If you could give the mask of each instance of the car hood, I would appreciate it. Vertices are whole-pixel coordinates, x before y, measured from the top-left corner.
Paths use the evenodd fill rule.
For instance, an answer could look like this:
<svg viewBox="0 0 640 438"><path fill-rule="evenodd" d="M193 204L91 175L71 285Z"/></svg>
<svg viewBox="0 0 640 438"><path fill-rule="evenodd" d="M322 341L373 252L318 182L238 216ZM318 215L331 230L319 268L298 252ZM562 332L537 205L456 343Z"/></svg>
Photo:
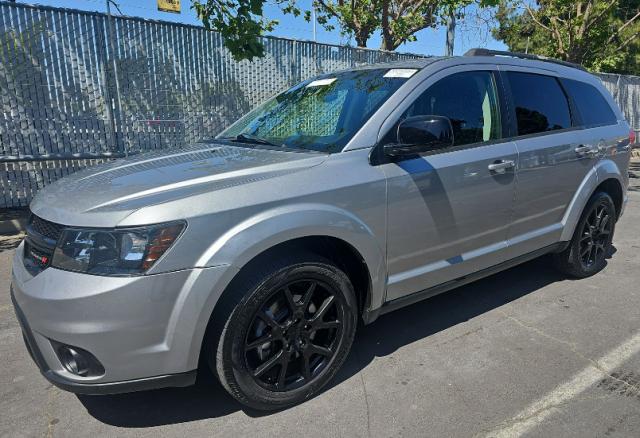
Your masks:
<svg viewBox="0 0 640 438"><path fill-rule="evenodd" d="M45 187L34 198L30 207L34 214L52 222L74 226L114 226L136 210L146 206L163 203L206 192L210 192L259 180L264 180L303 170L321 163L326 159L326 155L313 152L295 152L207 143L194 145L177 151L146 153L100 165L72 174Z"/></svg>

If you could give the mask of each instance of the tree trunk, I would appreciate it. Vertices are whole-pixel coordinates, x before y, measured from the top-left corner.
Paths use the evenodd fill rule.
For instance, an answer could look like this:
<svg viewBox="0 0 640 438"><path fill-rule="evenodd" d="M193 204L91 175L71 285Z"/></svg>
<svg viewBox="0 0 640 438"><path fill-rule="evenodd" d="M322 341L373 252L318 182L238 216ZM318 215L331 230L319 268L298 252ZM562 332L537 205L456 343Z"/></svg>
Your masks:
<svg viewBox="0 0 640 438"><path fill-rule="evenodd" d="M455 14L451 13L449 17L447 25L446 46L446 56L453 56L454 52L455 30L456 23L455 18Z"/></svg>
<svg viewBox="0 0 640 438"><path fill-rule="evenodd" d="M391 35L383 35L381 46L381 50L389 51L393 51L397 48L398 44L395 44L394 39Z"/></svg>
<svg viewBox="0 0 640 438"><path fill-rule="evenodd" d="M366 48L367 41L369 36L365 33L367 32L360 31L355 33L355 37L357 46L362 48Z"/></svg>
<svg viewBox="0 0 640 438"><path fill-rule="evenodd" d="M383 0L382 5L382 16L381 20L382 40L381 49L391 51L392 40L390 28L389 23L389 0Z"/></svg>

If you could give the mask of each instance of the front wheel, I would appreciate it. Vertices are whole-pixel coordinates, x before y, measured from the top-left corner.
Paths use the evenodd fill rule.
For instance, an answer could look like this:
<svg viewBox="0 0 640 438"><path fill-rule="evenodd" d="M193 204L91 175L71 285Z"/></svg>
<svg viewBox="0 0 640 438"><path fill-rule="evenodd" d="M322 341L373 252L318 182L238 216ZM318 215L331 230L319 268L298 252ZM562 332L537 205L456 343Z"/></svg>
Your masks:
<svg viewBox="0 0 640 438"><path fill-rule="evenodd" d="M612 241L615 228L616 216L615 206L611 197L606 192L597 192L589 200L576 227L574 234L567 248L563 251L554 255L554 263L561 272L577 278L583 278L593 275L603 269L606 265L606 259L611 252Z"/></svg>
<svg viewBox="0 0 640 438"><path fill-rule="evenodd" d="M326 259L310 254L297 261L276 260L271 265L246 273L228 292L238 298L242 297L230 314L219 337L215 362L215 371L226 390L243 404L257 409L270 410L282 408L299 403L311 397L330 381L345 360L353 342L357 321L357 303L352 285L345 273Z"/></svg>

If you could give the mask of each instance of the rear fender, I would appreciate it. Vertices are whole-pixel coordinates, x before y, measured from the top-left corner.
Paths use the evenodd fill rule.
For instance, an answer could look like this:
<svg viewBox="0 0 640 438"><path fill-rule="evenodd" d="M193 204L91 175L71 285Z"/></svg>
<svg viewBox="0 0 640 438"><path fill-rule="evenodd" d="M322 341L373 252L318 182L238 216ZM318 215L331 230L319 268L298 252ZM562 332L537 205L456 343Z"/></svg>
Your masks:
<svg viewBox="0 0 640 438"><path fill-rule="evenodd" d="M626 194L624 178L619 168L615 162L611 160L606 159L598 162L585 177L574 196L562 220L563 230L559 241L569 241L572 237L583 210L586 204L597 188L599 184L608 179L614 179L618 181L623 189L623 206L626 200Z"/></svg>

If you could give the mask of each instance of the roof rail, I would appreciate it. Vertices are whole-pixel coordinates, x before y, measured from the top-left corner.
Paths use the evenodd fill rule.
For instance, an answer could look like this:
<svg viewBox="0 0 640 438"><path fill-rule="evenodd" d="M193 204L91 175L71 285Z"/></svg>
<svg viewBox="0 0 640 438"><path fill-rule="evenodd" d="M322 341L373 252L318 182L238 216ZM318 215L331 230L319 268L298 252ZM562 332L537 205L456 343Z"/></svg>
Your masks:
<svg viewBox="0 0 640 438"><path fill-rule="evenodd" d="M544 56L517 52L501 51L482 48L472 48L465 53L464 56L506 56L524 59L538 60L557 64L586 71L584 67L578 64L556 59Z"/></svg>

